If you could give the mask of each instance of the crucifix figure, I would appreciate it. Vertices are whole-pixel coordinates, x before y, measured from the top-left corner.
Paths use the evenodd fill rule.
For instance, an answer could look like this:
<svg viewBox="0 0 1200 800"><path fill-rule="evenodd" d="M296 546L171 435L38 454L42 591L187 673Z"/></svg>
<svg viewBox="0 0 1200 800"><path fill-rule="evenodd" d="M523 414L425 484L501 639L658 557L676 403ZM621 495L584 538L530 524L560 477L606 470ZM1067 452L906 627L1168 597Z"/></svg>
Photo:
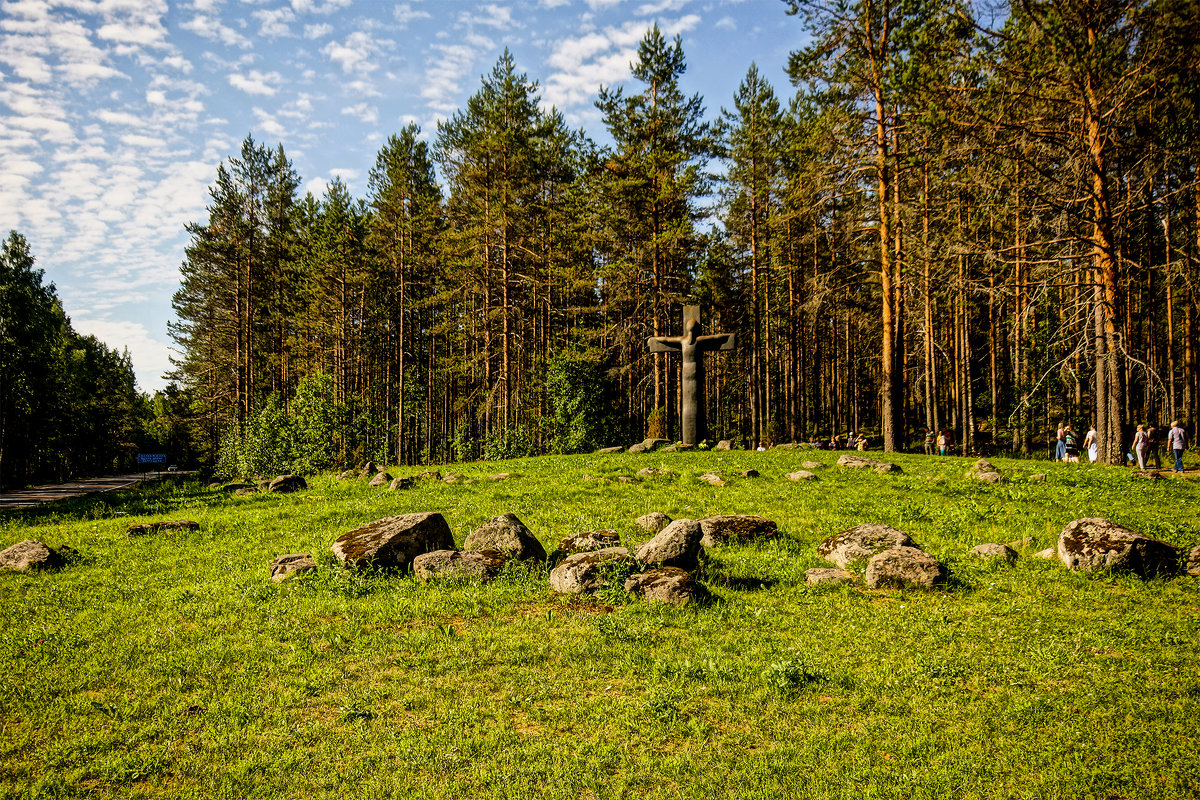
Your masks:
<svg viewBox="0 0 1200 800"><path fill-rule="evenodd" d="M684 306L684 335L677 337L649 337L647 341L650 352L655 353L679 352L682 358L681 383L681 424L682 444L696 446L705 436L704 384L704 354L709 351L720 350L732 350L735 346L735 334L701 335L700 312L699 306Z"/></svg>

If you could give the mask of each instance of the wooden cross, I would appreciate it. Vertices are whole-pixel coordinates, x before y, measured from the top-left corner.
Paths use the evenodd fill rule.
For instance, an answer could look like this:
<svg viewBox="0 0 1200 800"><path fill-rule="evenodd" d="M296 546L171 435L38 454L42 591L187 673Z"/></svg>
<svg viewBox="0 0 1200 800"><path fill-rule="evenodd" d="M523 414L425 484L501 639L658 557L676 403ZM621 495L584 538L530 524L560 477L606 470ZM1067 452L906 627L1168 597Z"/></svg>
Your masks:
<svg viewBox="0 0 1200 800"><path fill-rule="evenodd" d="M684 306L684 335L677 337L649 337L647 341L649 351L653 353L679 352L682 358L681 383L681 414L682 444L695 446L705 437L704 380L704 354L709 351L735 349L735 334L701 335L700 311L699 306Z"/></svg>

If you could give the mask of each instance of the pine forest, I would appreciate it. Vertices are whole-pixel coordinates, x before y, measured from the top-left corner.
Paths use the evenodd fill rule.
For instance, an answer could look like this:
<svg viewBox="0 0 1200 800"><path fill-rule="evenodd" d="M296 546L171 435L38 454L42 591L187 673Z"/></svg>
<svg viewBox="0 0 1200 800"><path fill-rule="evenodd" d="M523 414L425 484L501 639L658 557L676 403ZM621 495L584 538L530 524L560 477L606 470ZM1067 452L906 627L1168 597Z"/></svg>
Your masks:
<svg viewBox="0 0 1200 800"><path fill-rule="evenodd" d="M1096 425L1102 462L1123 464L1135 424L1196 418L1200 227L1200 7L1191 0L1018 0L991 17L945 0L784 0L777 14L808 46L795 50L785 66L792 85L775 88L752 63L734 96L715 100L686 92L687 44L652 27L640 43L629 81L597 92L603 135L571 128L506 50L463 107L429 132L410 124L385 141L361 199L335 178L321 197L306 194L284 148L247 139L217 170L203 220L190 224L172 334L180 353L173 377L196 459L230 475L324 469L366 460L405 464L581 451L654 437L679 438L679 360L647 350L647 337L679 335L684 304L700 305L705 332L737 333L736 350L706 356L707 429L750 448L864 431L883 450L919 449L925 428L949 432L955 451L1044 455L1056 424Z"/></svg>

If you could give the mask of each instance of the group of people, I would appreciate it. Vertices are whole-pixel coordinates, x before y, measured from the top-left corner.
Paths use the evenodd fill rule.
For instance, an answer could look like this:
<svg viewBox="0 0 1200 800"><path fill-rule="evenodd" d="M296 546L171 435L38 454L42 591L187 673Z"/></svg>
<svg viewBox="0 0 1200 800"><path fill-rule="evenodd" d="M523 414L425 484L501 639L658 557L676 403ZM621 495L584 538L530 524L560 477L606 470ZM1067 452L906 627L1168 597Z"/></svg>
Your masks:
<svg viewBox="0 0 1200 800"><path fill-rule="evenodd" d="M808 444L817 449L840 450L856 450L863 451L867 449L868 441L866 435L852 431L841 437L835 434L826 442L814 436Z"/></svg>
<svg viewBox="0 0 1200 800"><path fill-rule="evenodd" d="M1060 423L1057 431L1055 461L1078 462L1081 451L1086 452L1090 461L1095 462L1098 458L1098 437L1095 427L1091 426L1081 444L1070 423ZM1139 469L1145 470L1152 459L1155 469L1161 468L1159 453L1159 430L1153 424L1139 424L1134 435L1130 455L1137 462ZM1173 471L1179 473L1184 471L1182 459L1187 445L1186 433L1180 421L1174 421L1165 439L1174 459Z"/></svg>
<svg viewBox="0 0 1200 800"><path fill-rule="evenodd" d="M950 432L945 430L937 431L930 428L925 428L924 439L924 451L926 455L934 455L936 446L936 453L940 456L946 456L951 442L951 437Z"/></svg>

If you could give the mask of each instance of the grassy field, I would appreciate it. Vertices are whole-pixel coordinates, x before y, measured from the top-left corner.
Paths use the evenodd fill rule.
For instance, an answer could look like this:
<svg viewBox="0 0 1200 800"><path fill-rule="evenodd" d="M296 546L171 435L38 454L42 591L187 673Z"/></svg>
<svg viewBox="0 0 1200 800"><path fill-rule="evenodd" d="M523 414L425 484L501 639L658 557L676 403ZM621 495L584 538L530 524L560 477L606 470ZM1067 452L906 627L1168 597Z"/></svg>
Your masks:
<svg viewBox="0 0 1200 800"><path fill-rule="evenodd" d="M0 574L0 798L83 797L244 798L714 798L1175 798L1200 796L1200 580L1075 575L1056 563L1023 557L1013 566L976 562L966 554L975 544L1035 537L1034 550L1054 545L1061 527L1076 517L1103 516L1182 547L1200 544L1200 484L1182 480L1139 481L1122 469L994 459L1014 480L994 487L963 479L971 460L900 455L901 476L828 468L809 484L782 479L813 452L772 451L554 457L450 467L478 481L393 492L319 476L301 494L232 497L185 478L129 493L0 514L0 548L29 537L79 550L70 565L55 574ZM678 518L756 512L779 522L779 541L714 550L702 576L717 602L683 610L627 600L613 591L592 600L555 596L543 571L512 567L489 585L420 585L409 575L354 574L334 566L328 548L340 533L379 517L413 511L440 511L460 543L477 525L507 510L517 514L551 551L560 537L595 528L616 528L628 544L649 538L632 521L652 509ZM902 528L950 568L948 585L934 593L808 587L803 572L822 565L814 546L830 534L868 520ZM308 551L319 557L318 573L280 585L268 581L268 564L277 554ZM126 539L129 523L182 518L196 520L201 530ZM762 476L709 487L695 477L714 468L730 476L753 467ZM666 467L679 475L629 484L614 480L646 466Z"/></svg>

